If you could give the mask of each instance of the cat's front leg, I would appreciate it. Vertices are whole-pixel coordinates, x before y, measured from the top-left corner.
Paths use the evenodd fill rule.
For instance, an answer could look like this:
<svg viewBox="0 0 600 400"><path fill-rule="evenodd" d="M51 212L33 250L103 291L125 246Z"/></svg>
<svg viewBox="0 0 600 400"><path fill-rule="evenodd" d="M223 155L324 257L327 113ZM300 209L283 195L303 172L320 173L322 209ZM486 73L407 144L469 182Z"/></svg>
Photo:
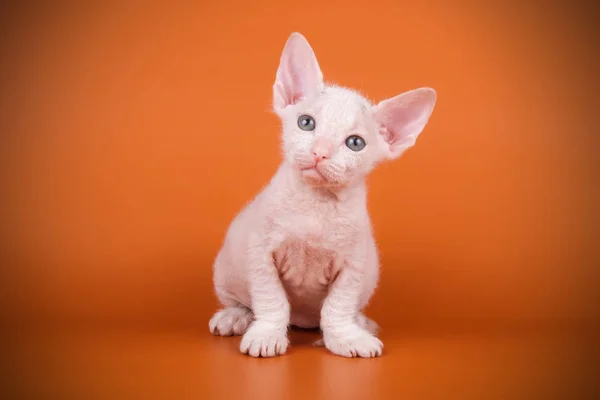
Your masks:
<svg viewBox="0 0 600 400"><path fill-rule="evenodd" d="M284 354L289 344L287 333L288 325L290 321L290 306L272 256L272 251L269 246L258 245L252 248L249 258L248 273L249 287L251 299L251 306L255 319L243 336L240 347L240 352L256 357L271 357Z"/></svg>
<svg viewBox="0 0 600 400"><path fill-rule="evenodd" d="M384 344L375 336L357 322L357 317L359 313L360 296L364 287L363 283L365 278L364 272L351 263L346 263L333 283L323 304L321 312L321 328L325 347L333 353L344 357L362 357L367 358L381 356Z"/></svg>

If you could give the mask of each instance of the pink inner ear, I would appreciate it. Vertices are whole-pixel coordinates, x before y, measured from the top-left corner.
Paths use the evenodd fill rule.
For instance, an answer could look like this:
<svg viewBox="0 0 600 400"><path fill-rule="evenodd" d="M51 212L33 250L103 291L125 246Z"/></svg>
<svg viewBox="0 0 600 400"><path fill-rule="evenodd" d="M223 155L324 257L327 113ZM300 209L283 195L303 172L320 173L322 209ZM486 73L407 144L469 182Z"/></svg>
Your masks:
<svg viewBox="0 0 600 400"><path fill-rule="evenodd" d="M289 57L285 61L285 65L282 65L280 92L286 105L294 104L305 96L303 88L309 85L310 79L303 79L301 75L302 71L296 70ZM305 73L310 73L310 71L306 71Z"/></svg>
<svg viewBox="0 0 600 400"><path fill-rule="evenodd" d="M383 138L389 145L393 156L396 156L406 149L414 145L415 141L426 125L433 110L436 100L436 92L430 88L420 88L399 95L381 102L374 108L373 115L376 121L381 125L380 132Z"/></svg>
<svg viewBox="0 0 600 400"><path fill-rule="evenodd" d="M392 133L388 131L386 127L382 125L379 132L385 141L390 145L394 143L394 137Z"/></svg>
<svg viewBox="0 0 600 400"><path fill-rule="evenodd" d="M319 91L323 84L323 77L315 55L307 40L300 33L293 33L289 38L284 48L277 73L275 83L273 87L273 99L274 107L277 111L297 102L302 99L311 95Z"/></svg>

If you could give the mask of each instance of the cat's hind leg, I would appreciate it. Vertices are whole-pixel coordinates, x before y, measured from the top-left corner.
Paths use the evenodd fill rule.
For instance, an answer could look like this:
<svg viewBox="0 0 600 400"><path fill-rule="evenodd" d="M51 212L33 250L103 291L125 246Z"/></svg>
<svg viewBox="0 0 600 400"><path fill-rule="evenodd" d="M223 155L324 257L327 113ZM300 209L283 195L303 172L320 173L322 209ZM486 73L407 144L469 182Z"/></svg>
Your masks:
<svg viewBox="0 0 600 400"><path fill-rule="evenodd" d="M231 272L234 270L230 264L224 264L222 256L220 252L214 264L214 282L216 295L223 308L217 311L209 321L209 329L212 334L218 336L238 336L243 335L254 320L254 316L251 309L243 304L244 298L243 293L239 293L241 289L233 283L237 280L232 278ZM235 293L242 294L241 298Z"/></svg>
<svg viewBox="0 0 600 400"><path fill-rule="evenodd" d="M246 307L227 291L218 287L216 291L217 296L220 302L224 307L215 313L209 322L209 328L212 334L218 336L236 336L243 335L254 320L254 316L250 308Z"/></svg>

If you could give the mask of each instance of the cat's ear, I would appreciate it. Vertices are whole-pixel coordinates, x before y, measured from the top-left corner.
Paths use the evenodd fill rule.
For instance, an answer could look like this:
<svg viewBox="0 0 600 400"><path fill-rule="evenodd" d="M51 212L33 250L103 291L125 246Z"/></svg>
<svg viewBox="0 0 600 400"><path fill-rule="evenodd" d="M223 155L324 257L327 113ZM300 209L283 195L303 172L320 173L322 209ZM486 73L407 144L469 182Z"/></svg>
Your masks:
<svg viewBox="0 0 600 400"><path fill-rule="evenodd" d="M273 88L273 107L276 112L280 111L284 108L321 91L323 87L323 76L312 48L304 36L299 33L292 33L286 43L280 59L280 63Z"/></svg>
<svg viewBox="0 0 600 400"><path fill-rule="evenodd" d="M379 132L388 145L390 150L389 158L394 159L398 157L407 149L411 147L415 144L417 138L424 128L428 121L436 103L436 90L425 87L412 90L382 101L373 107L372 111L374 118L379 125Z"/></svg>

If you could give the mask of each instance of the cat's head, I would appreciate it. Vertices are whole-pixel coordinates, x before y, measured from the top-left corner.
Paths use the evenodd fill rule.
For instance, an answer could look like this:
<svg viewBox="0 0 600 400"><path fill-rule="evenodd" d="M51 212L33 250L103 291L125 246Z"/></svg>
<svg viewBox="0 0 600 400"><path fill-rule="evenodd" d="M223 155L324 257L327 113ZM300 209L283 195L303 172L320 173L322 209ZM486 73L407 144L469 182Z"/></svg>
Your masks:
<svg viewBox="0 0 600 400"><path fill-rule="evenodd" d="M282 140L285 160L295 167L304 181L315 186L343 187L363 179L381 161L397 158L407 149L413 146L418 136L428 122L436 101L436 92L430 88L415 89L374 104L353 90L324 83L323 76L313 50L303 35L294 32L289 38L283 50L273 89L273 110L282 119L283 136Z"/></svg>

